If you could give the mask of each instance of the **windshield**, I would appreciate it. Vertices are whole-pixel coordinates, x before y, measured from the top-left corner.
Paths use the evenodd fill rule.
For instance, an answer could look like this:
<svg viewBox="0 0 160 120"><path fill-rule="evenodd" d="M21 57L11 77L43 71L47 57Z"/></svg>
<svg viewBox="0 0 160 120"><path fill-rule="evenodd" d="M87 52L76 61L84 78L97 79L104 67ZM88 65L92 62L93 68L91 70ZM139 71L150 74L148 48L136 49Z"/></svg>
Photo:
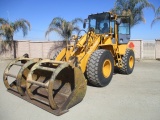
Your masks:
<svg viewBox="0 0 160 120"><path fill-rule="evenodd" d="M94 29L95 33L99 34L104 33L109 33L110 27L109 29L110 23L110 14L108 13L100 13L102 14L98 14L90 15L89 18L89 29L92 28Z"/></svg>

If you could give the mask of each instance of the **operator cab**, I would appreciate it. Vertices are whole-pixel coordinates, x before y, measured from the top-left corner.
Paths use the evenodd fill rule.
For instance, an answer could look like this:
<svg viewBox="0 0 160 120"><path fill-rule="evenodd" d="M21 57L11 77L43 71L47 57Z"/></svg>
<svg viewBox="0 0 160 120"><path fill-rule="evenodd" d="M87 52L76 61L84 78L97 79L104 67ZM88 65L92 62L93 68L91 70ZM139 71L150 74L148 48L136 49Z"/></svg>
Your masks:
<svg viewBox="0 0 160 120"><path fill-rule="evenodd" d="M94 29L94 32L97 34L106 34L110 32L111 26L110 13L108 12L103 12L105 13L95 14L89 15L88 19L89 21L89 29ZM111 27L114 28L114 26Z"/></svg>
<svg viewBox="0 0 160 120"><path fill-rule="evenodd" d="M115 38L115 34L117 34L118 38L118 43L121 44L125 44L129 42L130 38L130 17L128 16L118 16L111 14L113 13L107 12L102 12L104 13L93 14L89 15L88 18L89 25L88 28L90 30L95 30L93 31L97 34L112 34L113 36L113 38ZM86 25L87 24L84 24L84 29Z"/></svg>

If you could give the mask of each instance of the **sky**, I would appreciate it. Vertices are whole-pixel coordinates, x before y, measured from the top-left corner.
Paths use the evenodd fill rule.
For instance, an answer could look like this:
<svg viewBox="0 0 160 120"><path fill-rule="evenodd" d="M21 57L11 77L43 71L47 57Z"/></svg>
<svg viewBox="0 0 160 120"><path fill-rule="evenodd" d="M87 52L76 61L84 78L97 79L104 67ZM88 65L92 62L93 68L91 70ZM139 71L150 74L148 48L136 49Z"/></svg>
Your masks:
<svg viewBox="0 0 160 120"><path fill-rule="evenodd" d="M114 4L115 0L0 0L0 18L4 18L10 20L8 21L13 22L17 20L22 18L27 20L30 22L31 26L31 30L29 31L27 36L23 37L22 31L16 32L14 35L14 39L17 40L23 40L40 41L44 41L51 40L49 41L59 40L61 39L59 35L55 33L52 32L46 39L45 34L47 30L47 29L53 18L57 17L61 17L68 21L70 21L74 19L75 18L80 18L84 19L88 17L88 15L98 13L109 11L114 7ZM145 9L144 12L144 16L146 20L146 23L141 23L135 26L131 29L131 39L133 40L137 39L144 40L151 40L160 39L160 21L156 22L151 29L151 23L154 18L154 11L151 9ZM160 6L160 0L147 0L152 3L156 8ZM80 28L83 29L82 24L80 24Z"/></svg>

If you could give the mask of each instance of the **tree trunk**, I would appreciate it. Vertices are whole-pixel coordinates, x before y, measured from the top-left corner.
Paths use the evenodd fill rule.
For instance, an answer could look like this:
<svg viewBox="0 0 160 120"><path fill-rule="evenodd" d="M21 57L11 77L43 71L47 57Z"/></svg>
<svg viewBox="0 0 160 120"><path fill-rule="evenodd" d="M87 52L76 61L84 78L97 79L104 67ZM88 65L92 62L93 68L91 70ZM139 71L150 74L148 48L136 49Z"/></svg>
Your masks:
<svg viewBox="0 0 160 120"><path fill-rule="evenodd" d="M12 41L11 39L13 46L13 50L14 58L16 58L16 41L13 40L13 36L11 37Z"/></svg>
<svg viewBox="0 0 160 120"><path fill-rule="evenodd" d="M14 58L16 58L16 41L13 41L13 48L14 54Z"/></svg>

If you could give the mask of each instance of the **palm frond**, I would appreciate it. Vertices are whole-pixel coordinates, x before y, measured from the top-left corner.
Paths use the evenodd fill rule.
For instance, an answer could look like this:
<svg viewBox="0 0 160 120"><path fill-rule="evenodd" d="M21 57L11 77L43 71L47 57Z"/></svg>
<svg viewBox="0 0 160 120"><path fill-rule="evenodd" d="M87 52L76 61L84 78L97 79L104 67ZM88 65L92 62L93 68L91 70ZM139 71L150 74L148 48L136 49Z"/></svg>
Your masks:
<svg viewBox="0 0 160 120"><path fill-rule="evenodd" d="M155 12L155 8L154 5L149 2L147 1L149 0L116 0L114 8L110 11L112 11L117 14L120 15L126 15L131 17L131 27L133 27L135 25L139 24L141 22L145 22L144 13L143 15L143 10L146 8L150 8L154 10Z"/></svg>
<svg viewBox="0 0 160 120"><path fill-rule="evenodd" d="M153 26L156 22L160 20L160 7L158 7L155 12L155 17L152 22L151 25L152 28Z"/></svg>
<svg viewBox="0 0 160 120"><path fill-rule="evenodd" d="M80 30L78 26L77 26L73 28L73 31L79 32Z"/></svg>
<svg viewBox="0 0 160 120"><path fill-rule="evenodd" d="M159 16L160 14L160 7L158 7L155 13L156 16Z"/></svg>
<svg viewBox="0 0 160 120"><path fill-rule="evenodd" d="M48 35L52 32L56 32L60 35L63 35L62 31L58 28L48 28L48 29L45 34L45 37L47 37L47 35Z"/></svg>
<svg viewBox="0 0 160 120"><path fill-rule="evenodd" d="M157 17L152 21L151 26L152 27L156 22L160 20L160 16L158 17Z"/></svg>
<svg viewBox="0 0 160 120"><path fill-rule="evenodd" d="M7 40L12 40L13 38L14 31L13 27L8 24L3 24L0 26L1 34L2 32L1 36L2 34L6 39Z"/></svg>
<svg viewBox="0 0 160 120"><path fill-rule="evenodd" d="M142 2L141 5L142 7L143 5L143 9L146 8L151 8L154 12L155 10L155 8L153 4L149 2L147 1L149 0L138 0Z"/></svg>
<svg viewBox="0 0 160 120"><path fill-rule="evenodd" d="M4 19L5 18L0 18L0 24L8 24L8 20Z"/></svg>
<svg viewBox="0 0 160 120"><path fill-rule="evenodd" d="M24 36L26 36L28 34L28 30L30 30L31 26L29 22L27 20L23 19L20 19L18 20L13 23L13 27L15 31L19 31L19 29L22 29L23 35Z"/></svg>
<svg viewBox="0 0 160 120"><path fill-rule="evenodd" d="M5 35L4 32L0 30L0 37Z"/></svg>
<svg viewBox="0 0 160 120"><path fill-rule="evenodd" d="M76 23L81 22L82 22L84 21L80 18L76 18L70 22L69 22L64 19L59 17L55 17L51 22L49 25L48 29L45 34L45 37L51 32L53 31L56 32L62 37L66 40L68 40L71 36L73 31L77 31L75 30L78 29L78 26L77 28Z"/></svg>
<svg viewBox="0 0 160 120"><path fill-rule="evenodd" d="M49 27L60 27L63 22L67 22L62 18L60 17L57 17L53 18L53 19L50 24Z"/></svg>
<svg viewBox="0 0 160 120"><path fill-rule="evenodd" d="M83 19L79 18L75 18L75 19L71 21L72 25L74 25L78 23L78 22L83 23Z"/></svg>

